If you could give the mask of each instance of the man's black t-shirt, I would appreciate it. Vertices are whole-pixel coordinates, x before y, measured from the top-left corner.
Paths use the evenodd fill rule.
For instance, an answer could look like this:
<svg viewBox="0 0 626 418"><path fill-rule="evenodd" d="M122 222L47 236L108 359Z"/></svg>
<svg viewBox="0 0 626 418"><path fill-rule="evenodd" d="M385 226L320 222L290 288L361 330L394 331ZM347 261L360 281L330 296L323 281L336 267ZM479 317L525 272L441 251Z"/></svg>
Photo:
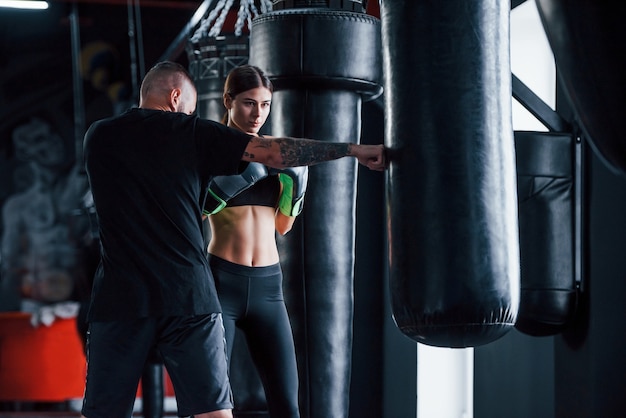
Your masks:
<svg viewBox="0 0 626 418"><path fill-rule="evenodd" d="M84 151L85 164L95 204L101 241L101 260L95 276L88 319L92 321L121 320L152 316L175 316L221 312L213 278L208 267L203 240L200 201L212 176L238 174L241 158L250 136L218 123L180 113L143 109L132 109L121 115L95 122L85 134Z"/></svg>

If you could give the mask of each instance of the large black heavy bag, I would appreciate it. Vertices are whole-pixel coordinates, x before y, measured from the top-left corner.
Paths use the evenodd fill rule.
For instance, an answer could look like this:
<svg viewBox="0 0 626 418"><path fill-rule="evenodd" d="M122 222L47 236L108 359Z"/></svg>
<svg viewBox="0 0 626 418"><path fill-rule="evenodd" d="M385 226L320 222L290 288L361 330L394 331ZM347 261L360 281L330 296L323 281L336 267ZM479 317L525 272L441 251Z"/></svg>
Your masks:
<svg viewBox="0 0 626 418"><path fill-rule="evenodd" d="M511 108L511 77L509 59L509 7L508 2L452 0L444 1L382 0L381 10L386 109L386 141L391 157L387 183L390 283L392 310L397 326L408 337L428 345L447 347L465 347L486 344L500 337L514 327L519 303L519 254L516 179Z"/></svg>
<svg viewBox="0 0 626 418"><path fill-rule="evenodd" d="M346 158L310 167L304 210L290 233L278 239L285 282L285 298L290 316L296 345L300 380L301 410L303 416L311 418L337 416L342 417L348 415L351 366L355 248L355 217L357 166L354 159ZM326 90L310 91L282 90L274 93L272 115L273 132L280 136L323 138L334 137L337 141L346 142L352 137L357 137L360 129L359 96L351 92Z"/></svg>
<svg viewBox="0 0 626 418"><path fill-rule="evenodd" d="M301 415L308 418L347 417L349 412L354 284L357 162L351 158L344 158L310 167L308 185L303 211L291 232L279 240L285 283L285 298L293 328L299 370ZM254 19L250 37L250 63L263 68L275 86L270 117L272 135L314 138L323 141L354 143L361 139L361 102L381 94L380 21L362 13L310 8L277 10Z"/></svg>
<svg viewBox="0 0 626 418"><path fill-rule="evenodd" d="M577 303L576 254L575 169L576 165L575 154L576 141L572 134L515 131L515 140L517 163L520 236L521 271L521 291L519 312L515 328L524 333L533 336L543 336L556 334L564 330L573 318Z"/></svg>
<svg viewBox="0 0 626 418"><path fill-rule="evenodd" d="M536 0L537 7L556 61L558 73L576 113L577 118L586 133L595 152L606 165L618 174L626 175L626 136L623 132L624 104L626 100L626 61L624 57L624 46L626 42L626 26L623 19L626 14L626 3L591 0Z"/></svg>

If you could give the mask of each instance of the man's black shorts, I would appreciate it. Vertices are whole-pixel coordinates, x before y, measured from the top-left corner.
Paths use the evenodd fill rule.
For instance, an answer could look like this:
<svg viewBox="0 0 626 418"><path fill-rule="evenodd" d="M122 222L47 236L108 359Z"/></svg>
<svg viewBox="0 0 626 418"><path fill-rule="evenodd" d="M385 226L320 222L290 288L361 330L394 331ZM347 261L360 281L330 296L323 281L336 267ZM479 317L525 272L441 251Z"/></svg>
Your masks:
<svg viewBox="0 0 626 418"><path fill-rule="evenodd" d="M90 322L87 338L87 351L88 371L82 413L89 418L131 417L139 381L146 361L154 346L160 353L173 385L177 400L179 416L186 416L224 409L232 409L232 395L228 378L223 324L221 314L154 318L144 318L126 321Z"/></svg>

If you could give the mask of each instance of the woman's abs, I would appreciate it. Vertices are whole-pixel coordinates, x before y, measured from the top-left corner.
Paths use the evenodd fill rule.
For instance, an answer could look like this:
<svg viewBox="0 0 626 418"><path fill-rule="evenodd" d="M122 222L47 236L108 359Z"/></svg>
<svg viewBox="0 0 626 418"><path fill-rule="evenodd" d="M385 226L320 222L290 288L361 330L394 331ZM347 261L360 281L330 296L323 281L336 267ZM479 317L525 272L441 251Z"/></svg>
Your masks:
<svg viewBox="0 0 626 418"><path fill-rule="evenodd" d="M210 217L211 229L211 238L208 248L208 252L221 258L237 264L254 267L271 265L278 263L279 257L275 237L275 213L273 208L257 206L245 206L241 207L226 208L222 211Z"/></svg>

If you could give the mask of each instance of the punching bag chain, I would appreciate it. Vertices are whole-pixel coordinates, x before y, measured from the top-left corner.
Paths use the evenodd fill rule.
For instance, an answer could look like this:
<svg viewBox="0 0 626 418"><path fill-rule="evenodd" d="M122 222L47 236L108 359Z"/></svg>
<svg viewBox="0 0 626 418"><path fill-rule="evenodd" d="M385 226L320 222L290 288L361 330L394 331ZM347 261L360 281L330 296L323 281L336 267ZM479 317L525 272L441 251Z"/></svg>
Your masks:
<svg viewBox="0 0 626 418"><path fill-rule="evenodd" d="M205 33L209 37L217 37L220 33L225 20L229 12L233 5L234 0L219 0L216 6L212 9L207 17L203 19L199 27L190 39L193 42L197 42ZM255 4L255 0L240 0L240 6L238 10L235 26L235 35L240 37L245 21L250 28L252 18L272 10L272 0L260 0L261 13L260 14Z"/></svg>

